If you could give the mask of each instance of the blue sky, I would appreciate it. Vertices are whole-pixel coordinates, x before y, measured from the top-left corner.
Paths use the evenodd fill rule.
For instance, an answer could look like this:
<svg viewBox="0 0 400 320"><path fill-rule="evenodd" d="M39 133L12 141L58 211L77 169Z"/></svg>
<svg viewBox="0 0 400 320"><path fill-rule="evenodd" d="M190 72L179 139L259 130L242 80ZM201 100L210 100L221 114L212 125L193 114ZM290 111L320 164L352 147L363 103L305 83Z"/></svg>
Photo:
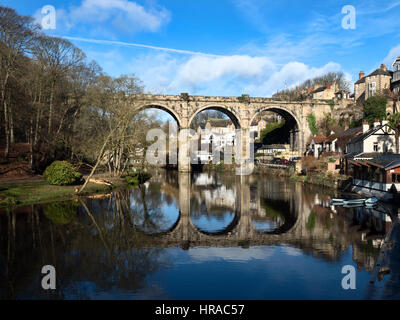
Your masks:
<svg viewBox="0 0 400 320"><path fill-rule="evenodd" d="M390 67L395 57L400 55L400 1L379 1L327 0L323 1L281 0L129 0L72 0L68 1L52 0L0 0L1 4L14 8L21 14L34 15L40 22L42 6L53 5L57 11L57 29L45 32L54 35L67 37L87 54L88 58L96 60L108 74L114 76L133 73L141 79L147 91L154 93L177 94L184 92L195 95L227 95L238 96L245 93L255 96L269 96L286 85L290 87L307 79L331 71L343 71L350 81L356 80L360 70L370 73L383 62ZM342 8L347 4L356 8L356 30L342 29ZM141 47L136 45L145 45L150 47Z"/></svg>

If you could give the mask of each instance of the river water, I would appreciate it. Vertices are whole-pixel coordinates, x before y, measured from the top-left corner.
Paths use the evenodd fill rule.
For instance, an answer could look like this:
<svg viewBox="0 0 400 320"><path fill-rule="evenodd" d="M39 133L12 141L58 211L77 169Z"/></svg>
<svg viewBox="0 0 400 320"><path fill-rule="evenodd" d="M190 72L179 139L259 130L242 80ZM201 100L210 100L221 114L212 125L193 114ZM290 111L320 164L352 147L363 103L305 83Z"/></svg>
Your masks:
<svg viewBox="0 0 400 320"><path fill-rule="evenodd" d="M189 175L173 172L159 171L142 187L73 201L34 205L0 213L0 299L356 299L397 298L400 290L397 266L387 274L381 273L374 285L369 282L379 251L379 247L392 225L390 217L397 213L395 209L382 205L375 209L330 207L330 192L277 178L254 175L242 177L203 173ZM56 271L56 290L43 290L41 282L44 275L41 271L44 265L53 265ZM344 266L353 266L355 289L344 290L342 280L347 274L341 273Z"/></svg>

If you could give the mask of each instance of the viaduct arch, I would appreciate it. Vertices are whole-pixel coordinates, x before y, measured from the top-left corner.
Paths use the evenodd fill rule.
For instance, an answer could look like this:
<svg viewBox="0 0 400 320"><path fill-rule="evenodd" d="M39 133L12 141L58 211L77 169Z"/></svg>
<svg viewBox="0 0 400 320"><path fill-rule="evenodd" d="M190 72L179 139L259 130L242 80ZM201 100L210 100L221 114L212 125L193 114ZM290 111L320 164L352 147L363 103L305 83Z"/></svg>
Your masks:
<svg viewBox="0 0 400 320"><path fill-rule="evenodd" d="M321 119L327 114L331 112L331 108L327 101L322 100L302 101L289 101L275 100L271 98L254 98L247 95L243 95L239 97L227 97L191 96L186 93L180 95L135 95L131 96L129 102L134 109L141 110L148 108L155 108L163 110L169 113L176 121L180 130L185 129L189 129L192 121L195 116L202 111L210 109L222 111L230 118L235 125L236 129L242 131L241 148L241 159L237 159L241 164L250 159L250 153L248 148L250 127L256 116L262 112L267 111L271 111L279 114L290 122L292 129L290 133L290 141L299 153L305 152L306 141L311 134L307 120L307 116L312 113L316 116L317 121ZM178 147L179 151L178 160L179 171L184 172L190 172L190 145L188 137L178 138Z"/></svg>

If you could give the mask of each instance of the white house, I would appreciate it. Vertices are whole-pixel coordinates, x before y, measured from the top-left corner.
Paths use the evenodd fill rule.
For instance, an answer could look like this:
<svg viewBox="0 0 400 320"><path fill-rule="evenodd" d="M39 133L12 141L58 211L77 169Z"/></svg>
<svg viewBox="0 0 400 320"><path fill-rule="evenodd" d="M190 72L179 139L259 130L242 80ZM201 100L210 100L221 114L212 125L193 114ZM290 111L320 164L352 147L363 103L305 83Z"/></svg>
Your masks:
<svg viewBox="0 0 400 320"><path fill-rule="evenodd" d="M377 121L370 127L368 123L364 122L362 128L363 126L363 133L359 135L354 138L347 144L346 153L346 158L351 158L360 160L364 159L366 160L374 158L380 154L387 153L395 153L395 133L393 129L389 126L387 121L383 121L382 124Z"/></svg>
<svg viewBox="0 0 400 320"><path fill-rule="evenodd" d="M231 148L233 154L233 150L236 132L235 127L231 120L227 119L209 119L206 124L204 128L199 127L197 132L199 139L199 150L197 156L198 160L202 163L206 163L212 161L215 157L217 153L223 153L227 147Z"/></svg>

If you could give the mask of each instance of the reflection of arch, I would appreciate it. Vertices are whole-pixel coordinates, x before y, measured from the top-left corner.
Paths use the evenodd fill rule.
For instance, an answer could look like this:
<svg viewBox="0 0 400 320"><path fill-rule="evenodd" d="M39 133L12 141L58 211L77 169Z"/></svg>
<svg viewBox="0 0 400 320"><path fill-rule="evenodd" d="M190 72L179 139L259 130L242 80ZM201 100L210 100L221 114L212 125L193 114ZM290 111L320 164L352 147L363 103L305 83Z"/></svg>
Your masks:
<svg viewBox="0 0 400 320"><path fill-rule="evenodd" d="M153 108L161 110L166 112L172 116L175 120L176 121L179 128L181 128L181 121L178 114L172 109L164 105L158 104L153 104L149 103L151 104L146 104L141 106L136 109L139 111L141 111L147 109Z"/></svg>
<svg viewBox="0 0 400 320"><path fill-rule="evenodd" d="M254 219L252 219L252 223L255 228L257 233L262 234L268 234L277 235L286 233L293 228L296 224L298 220L298 216L295 211L291 210L290 204L286 201L282 200L277 200L267 199L269 205L272 210L279 210L281 214L285 218L285 222L279 227L271 231L263 231L259 230L255 227L253 223Z"/></svg>
<svg viewBox="0 0 400 320"><path fill-rule="evenodd" d="M297 219L298 217L294 215L290 214L285 221L285 223L280 227L274 230L269 232L265 232L264 234L273 234L277 235L286 233L294 227L298 219ZM259 230L258 232L260 232ZM261 233L263 233L262 231Z"/></svg>
<svg viewBox="0 0 400 320"><path fill-rule="evenodd" d="M199 232L206 235L211 236L217 236L226 235L230 232L231 232L238 226L240 219L240 214L239 214L235 212L235 213L234 217L232 221L225 229L215 232L210 232L203 230L198 227L190 220L192 226Z"/></svg>
<svg viewBox="0 0 400 320"><path fill-rule="evenodd" d="M235 114L233 110L231 110L225 106L212 104L212 105L203 106L197 110L196 111L190 118L188 124L190 128L190 126L194 118L197 115L203 111L208 110L214 110L219 111L227 115L233 123L234 124L236 129L240 129L241 125L239 120L239 116Z"/></svg>
<svg viewBox="0 0 400 320"><path fill-rule="evenodd" d="M166 230L164 230L157 232L148 232L144 230L140 227L136 225L135 226L136 230L137 229L144 234L148 236L156 237L166 235L173 232L178 226L181 220L181 213L179 209L179 214L177 219L173 225Z"/></svg>

